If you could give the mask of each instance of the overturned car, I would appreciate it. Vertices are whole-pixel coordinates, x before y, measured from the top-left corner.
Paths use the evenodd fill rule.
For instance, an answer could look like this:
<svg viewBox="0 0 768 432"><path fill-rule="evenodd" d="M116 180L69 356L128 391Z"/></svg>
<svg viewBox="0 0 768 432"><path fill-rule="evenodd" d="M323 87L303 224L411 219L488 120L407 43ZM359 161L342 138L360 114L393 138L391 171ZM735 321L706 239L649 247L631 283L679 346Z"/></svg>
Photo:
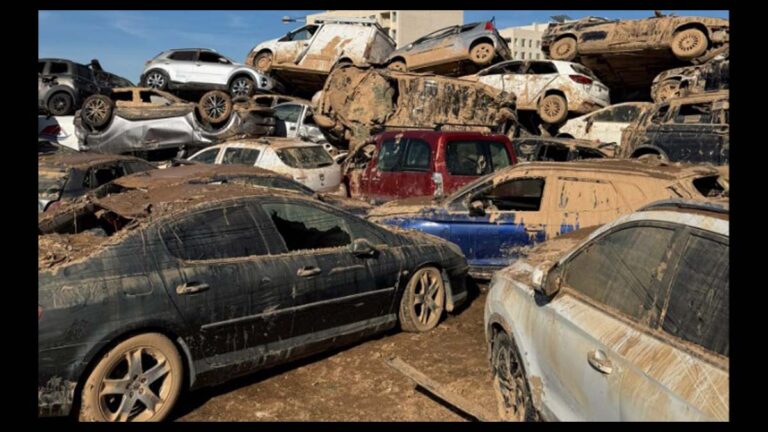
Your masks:
<svg viewBox="0 0 768 432"><path fill-rule="evenodd" d="M338 68L330 74L322 90L312 99L315 106L315 121L332 143L340 147L348 147L352 151L373 135L386 130L402 129L459 130L489 132L506 134L511 137L519 132L516 111L516 97L514 93L502 91L480 83L433 75L399 72L392 70L347 66Z"/></svg>
<svg viewBox="0 0 768 432"><path fill-rule="evenodd" d="M695 65L667 70L656 76L652 84L651 95L655 102L663 102L671 98L696 94L709 91L725 90L729 89L729 49L711 60L701 65Z"/></svg>

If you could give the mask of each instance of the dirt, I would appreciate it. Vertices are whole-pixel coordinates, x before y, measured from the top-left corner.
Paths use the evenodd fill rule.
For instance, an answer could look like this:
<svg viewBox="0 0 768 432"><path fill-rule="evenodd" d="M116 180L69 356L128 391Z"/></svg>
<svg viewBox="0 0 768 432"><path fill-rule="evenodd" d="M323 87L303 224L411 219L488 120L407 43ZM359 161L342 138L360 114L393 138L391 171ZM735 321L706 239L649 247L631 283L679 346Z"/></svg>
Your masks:
<svg viewBox="0 0 768 432"><path fill-rule="evenodd" d="M435 329L426 333L408 333L395 331L353 346L231 381L227 384L190 393L180 403L175 416L178 421L467 421L471 418L432 397L405 376L385 364L386 359L397 356L429 377L476 404L489 417L496 419L497 414L483 329L483 313L486 294L480 293L458 314L449 316Z"/></svg>

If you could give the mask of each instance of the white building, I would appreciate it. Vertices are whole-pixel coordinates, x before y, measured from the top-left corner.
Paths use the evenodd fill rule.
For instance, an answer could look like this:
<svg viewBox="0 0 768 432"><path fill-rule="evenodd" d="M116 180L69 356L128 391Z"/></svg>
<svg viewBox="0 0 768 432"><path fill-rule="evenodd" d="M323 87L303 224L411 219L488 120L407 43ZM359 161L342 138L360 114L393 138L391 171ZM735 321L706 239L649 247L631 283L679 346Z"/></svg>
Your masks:
<svg viewBox="0 0 768 432"><path fill-rule="evenodd" d="M548 26L547 23L535 23L530 25L517 27L512 27L498 30L502 37L509 38L509 44L514 59L525 60L536 60L546 58L541 48L541 42L543 34Z"/></svg>

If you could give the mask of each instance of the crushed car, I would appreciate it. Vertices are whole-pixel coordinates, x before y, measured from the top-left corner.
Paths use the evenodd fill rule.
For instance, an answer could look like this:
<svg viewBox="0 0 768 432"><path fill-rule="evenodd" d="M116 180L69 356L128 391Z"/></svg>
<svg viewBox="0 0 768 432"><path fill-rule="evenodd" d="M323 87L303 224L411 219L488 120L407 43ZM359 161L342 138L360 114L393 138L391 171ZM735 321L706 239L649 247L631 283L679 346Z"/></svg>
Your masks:
<svg viewBox="0 0 768 432"><path fill-rule="evenodd" d="M556 137L572 138L620 144L622 139L622 133L628 126L634 122L647 110L654 106L649 102L627 102L608 106L599 110L568 120L565 125L560 126L557 132Z"/></svg>
<svg viewBox="0 0 768 432"><path fill-rule="evenodd" d="M116 178L134 173L157 169L153 165L141 159L125 156L65 151L58 151L51 154L38 155L38 208L39 212L45 211L60 205L62 201L70 200L80 196Z"/></svg>
<svg viewBox="0 0 768 432"><path fill-rule="evenodd" d="M44 416L73 414L86 421L158 421L167 418L182 391L215 385L249 373L359 341L398 326L404 331L423 332L436 328L445 312L452 312L466 300L466 261L457 246L432 236L381 227L310 198L234 184L182 184L161 188L123 192L96 200L88 211L73 214L40 231L38 238L38 414Z"/></svg>
<svg viewBox="0 0 768 432"><path fill-rule="evenodd" d="M187 102L169 93L150 88L130 87L112 89L108 94L94 95L88 98L75 116L75 132L83 149L116 154L183 148L193 150L207 146L221 140L242 135L256 136L273 134L275 121L272 110L255 104L245 98L236 103L224 92L216 90L205 93L198 104Z"/></svg>
<svg viewBox="0 0 768 432"><path fill-rule="evenodd" d="M725 90L729 89L729 50L725 50L723 53L703 64L677 68L665 71L655 77L652 84L651 95L655 102L662 102L675 97L686 96L710 91Z"/></svg>
<svg viewBox="0 0 768 432"><path fill-rule="evenodd" d="M727 165L729 161L729 90L723 90L667 100L646 111L639 119L624 130L622 135L621 156L630 158L654 157L673 162L710 163L716 165Z"/></svg>
<svg viewBox="0 0 768 432"><path fill-rule="evenodd" d="M245 63L265 73L268 72L287 85L293 92L310 96L322 87L327 75L337 66L346 64L365 65L382 63L395 48L396 44L382 28L374 20L359 18L319 18L312 23L292 31L282 37L264 42L254 47L247 56Z"/></svg>
<svg viewBox="0 0 768 432"><path fill-rule="evenodd" d="M249 66L237 63L211 49L200 48L196 49L173 49L162 52L146 63L140 79L142 86L165 91L199 90L203 91L216 90L228 91L231 96L235 97L242 96L246 97L250 96L255 92L266 92L283 90L280 84L268 76Z"/></svg>
<svg viewBox="0 0 768 432"><path fill-rule="evenodd" d="M531 249L524 259L494 274L485 303L484 326L499 409L506 420L613 421L729 421L729 207L685 202L659 202L619 218L611 223L565 235Z"/></svg>
<svg viewBox="0 0 768 432"><path fill-rule="evenodd" d="M610 91L589 69L579 64L565 61L523 61L513 60L496 64L475 74L462 77L462 79L480 82L503 91L513 92L517 98L517 111L536 111L540 119L548 124L558 125L564 123L569 116L588 113L610 105Z"/></svg>
<svg viewBox="0 0 768 432"><path fill-rule="evenodd" d="M516 138L512 141L518 161L522 162L545 161L552 161L563 162L575 160L590 159L613 158L618 152L618 143L604 143L587 140L557 137L541 137L526 137Z"/></svg>
<svg viewBox="0 0 768 432"><path fill-rule="evenodd" d="M432 72L447 76L456 76L485 67L495 62L512 59L512 53L506 41L498 32L493 21L490 21L451 26L437 30L422 37L407 45L392 52L384 63L389 69L400 71Z"/></svg>
<svg viewBox="0 0 768 432"><path fill-rule="evenodd" d="M499 90L486 85L454 78L381 69L345 66L336 69L328 77L322 90L313 97L315 122L335 146L353 151L372 136L385 130L402 129L456 130L498 133L514 136L520 132L517 120L515 94Z"/></svg>
<svg viewBox="0 0 768 432"><path fill-rule="evenodd" d="M434 200L430 197L413 198L390 202L372 210L367 218L375 222L421 231L441 237L460 246L470 264L470 275L488 280L493 272L512 263L530 246L577 229L607 223L620 215L629 213L651 202L662 199L681 198L708 201L725 195L729 192L720 180L722 172L712 166L678 165L622 159L591 159L565 162L523 162L480 178L441 200Z"/></svg>
<svg viewBox="0 0 768 432"><path fill-rule="evenodd" d="M188 159L194 162L225 165L234 164L254 166L266 169L290 176L298 182L317 192L332 192L338 189L341 179L341 168L321 145L290 138L263 137L256 139L245 139L229 140L223 143L207 147L192 155Z"/></svg>
<svg viewBox="0 0 768 432"><path fill-rule="evenodd" d="M515 151L508 138L504 135L469 132L453 132L407 130L386 132L377 135L342 166L343 176L340 194L376 204L404 198L420 196L433 196L439 198L482 176L516 163Z"/></svg>

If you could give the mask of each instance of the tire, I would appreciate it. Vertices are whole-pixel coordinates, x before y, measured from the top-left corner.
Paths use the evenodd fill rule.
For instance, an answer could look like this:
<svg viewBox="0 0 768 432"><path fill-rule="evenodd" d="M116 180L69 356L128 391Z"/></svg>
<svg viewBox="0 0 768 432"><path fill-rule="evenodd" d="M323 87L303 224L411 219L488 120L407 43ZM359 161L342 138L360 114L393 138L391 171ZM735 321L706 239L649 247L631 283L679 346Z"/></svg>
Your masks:
<svg viewBox="0 0 768 432"><path fill-rule="evenodd" d="M398 60L391 62L387 65L387 69L400 72L406 72L407 70L407 66L405 62L401 60Z"/></svg>
<svg viewBox="0 0 768 432"><path fill-rule="evenodd" d="M426 332L437 326L445 308L445 288L441 273L436 267L428 266L419 269L412 275L406 287L401 300L399 311L399 317L402 330L409 332Z"/></svg>
<svg viewBox="0 0 768 432"><path fill-rule="evenodd" d="M681 84L680 80L674 79L668 79L660 83L655 93L654 98L654 102L663 102L672 98L678 97L680 94L680 86Z"/></svg>
<svg viewBox="0 0 768 432"><path fill-rule="evenodd" d="M689 29L683 30L675 34L671 43L671 48L674 55L681 60L690 60L700 56L707 50L709 42L705 33L698 29L691 28Z"/></svg>
<svg viewBox="0 0 768 432"><path fill-rule="evenodd" d="M511 338L503 331L499 331L493 338L491 350L491 365L493 376L493 384L495 391L498 405L499 415L504 421L534 421L539 418L533 405L531 393L519 352Z"/></svg>
<svg viewBox="0 0 768 432"><path fill-rule="evenodd" d="M470 60L476 64L481 66L490 64L495 56L495 49L493 44L485 42L481 42L472 47L469 54Z"/></svg>
<svg viewBox="0 0 768 432"><path fill-rule="evenodd" d="M71 114L74 105L72 96L65 92L61 91L54 94L49 98L47 106L50 113L56 116L61 116Z"/></svg>
<svg viewBox="0 0 768 432"><path fill-rule="evenodd" d="M206 93L202 96L198 104L198 106L201 118L205 121L212 124L222 123L229 119L232 112L233 106L232 100L228 94L219 90L214 90Z"/></svg>
<svg viewBox="0 0 768 432"><path fill-rule="evenodd" d="M160 333L146 333L125 340L104 354L90 373L82 389L81 402L79 417L81 421L160 421L166 418L178 399L184 378L184 371L181 356L171 341ZM113 392L105 393L107 379ZM147 409L154 403L154 410Z"/></svg>
<svg viewBox="0 0 768 432"><path fill-rule="evenodd" d="M563 96L556 94L551 94L546 96L540 101L538 111L539 117L546 123L551 124L558 124L562 122L567 118L568 112L567 101Z"/></svg>
<svg viewBox="0 0 768 432"><path fill-rule="evenodd" d="M92 95L85 100L81 109L81 117L84 123L93 128L98 129L106 125L111 119L113 111L113 103L111 99L104 95Z"/></svg>
<svg viewBox="0 0 768 432"><path fill-rule="evenodd" d="M253 62L253 66L258 70L262 72L268 72L271 67L273 59L273 54L270 52L262 52L255 57Z"/></svg>
<svg viewBox="0 0 768 432"><path fill-rule="evenodd" d="M576 58L577 50L577 43L575 38L571 37L565 37L560 39L559 39L552 44L549 49L549 55L552 59L557 60L570 61Z"/></svg>
<svg viewBox="0 0 768 432"><path fill-rule="evenodd" d="M230 84L229 89L230 93L233 98L245 96L248 97L252 95L254 90L254 84L253 80L248 77L244 76L234 78Z"/></svg>
<svg viewBox="0 0 768 432"><path fill-rule="evenodd" d="M167 90L168 86L170 80L166 72L158 69L152 69L145 74L142 80L142 86L151 88L163 91Z"/></svg>

